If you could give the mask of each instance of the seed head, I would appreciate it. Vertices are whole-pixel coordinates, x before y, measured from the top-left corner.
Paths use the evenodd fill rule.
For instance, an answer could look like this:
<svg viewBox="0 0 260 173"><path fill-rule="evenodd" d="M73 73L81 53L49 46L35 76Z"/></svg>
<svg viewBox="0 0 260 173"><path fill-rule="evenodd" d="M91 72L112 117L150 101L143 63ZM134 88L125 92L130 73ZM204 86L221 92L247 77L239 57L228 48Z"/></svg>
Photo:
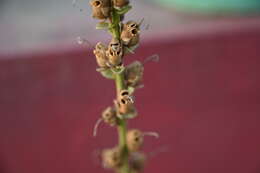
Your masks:
<svg viewBox="0 0 260 173"><path fill-rule="evenodd" d="M103 111L102 116L103 121L111 126L113 126L117 125L118 121L116 114L116 112L115 108L109 107L107 108Z"/></svg>
<svg viewBox="0 0 260 173"><path fill-rule="evenodd" d="M127 86L136 87L140 86L142 81L143 77L144 68L142 63L138 61L136 61L126 67L125 73L125 77Z"/></svg>
<svg viewBox="0 0 260 173"><path fill-rule="evenodd" d="M121 34L121 38L123 42L123 44L129 47L131 47L137 45L139 43L140 35L140 31L139 24L136 22L132 21L128 21L127 23L123 25L122 33Z"/></svg>
<svg viewBox="0 0 260 173"><path fill-rule="evenodd" d="M108 57L108 61L110 65L115 66L121 65L122 61L123 51L121 43L119 40L113 38L110 43L108 47L108 50L106 52L106 56Z"/></svg>
<svg viewBox="0 0 260 173"><path fill-rule="evenodd" d="M109 0L91 0L90 3L90 4L92 7L92 17L95 18L99 19L103 20L101 19L106 19L110 16L111 6L111 1Z"/></svg>
<svg viewBox="0 0 260 173"><path fill-rule="evenodd" d="M100 42L98 43L97 44L93 52L96 58L97 63L99 67L103 68L107 68L108 58L106 55L106 53L107 47Z"/></svg>
<svg viewBox="0 0 260 173"><path fill-rule="evenodd" d="M110 149L106 149L102 151L102 156L101 154L102 158L103 165L105 168L114 169L115 169L121 166L122 162L122 154L121 150L117 147Z"/></svg>
<svg viewBox="0 0 260 173"><path fill-rule="evenodd" d="M133 151L138 151L141 147L143 144L143 135L141 131L137 129L131 129L133 130L129 130L127 133L127 146L129 150L135 152Z"/></svg>
<svg viewBox="0 0 260 173"><path fill-rule="evenodd" d="M118 111L118 116L120 116L119 118L123 118L121 116L123 115L130 114L134 114L136 111L134 107L133 100L132 96L130 96L128 90L122 90L119 95L116 101L115 100L115 105Z"/></svg>

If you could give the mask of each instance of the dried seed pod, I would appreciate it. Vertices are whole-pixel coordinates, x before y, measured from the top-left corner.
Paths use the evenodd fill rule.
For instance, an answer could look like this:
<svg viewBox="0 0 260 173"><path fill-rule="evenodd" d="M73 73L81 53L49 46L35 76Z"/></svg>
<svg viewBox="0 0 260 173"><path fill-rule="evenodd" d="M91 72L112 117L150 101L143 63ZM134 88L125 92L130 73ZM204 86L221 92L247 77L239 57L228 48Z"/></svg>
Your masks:
<svg viewBox="0 0 260 173"><path fill-rule="evenodd" d="M138 152L134 152L130 154L129 161L130 168L132 172L141 172L143 170L146 159L146 156L142 153Z"/></svg>
<svg viewBox="0 0 260 173"><path fill-rule="evenodd" d="M125 73L125 77L127 86L130 86L135 88L141 85L141 80L142 82L143 76L144 68L142 63L138 61L136 61L132 63L126 67Z"/></svg>
<svg viewBox="0 0 260 173"><path fill-rule="evenodd" d="M129 0L113 0L113 3L115 7L119 7L120 8L129 4Z"/></svg>
<svg viewBox="0 0 260 173"><path fill-rule="evenodd" d="M129 130L127 133L127 146L130 151L135 152L133 151L138 151L140 149L143 144L143 135L141 131L137 129L131 129L133 130Z"/></svg>
<svg viewBox="0 0 260 173"><path fill-rule="evenodd" d="M121 65L122 62L123 50L121 43L119 40L113 38L110 43L108 47L108 50L106 52L106 56L108 57L108 61L110 65L115 66Z"/></svg>
<svg viewBox="0 0 260 173"><path fill-rule="evenodd" d="M115 101L115 105L118 111L118 115L120 119L121 118L124 117L122 116L127 114L130 114L128 115L133 114L134 117L136 113L136 110L135 110L132 97L128 95L120 95L118 99ZM124 118L129 118L127 117L126 117Z"/></svg>
<svg viewBox="0 0 260 173"><path fill-rule="evenodd" d="M106 149L102 151L102 156L101 154L102 158L103 166L106 168L112 169L116 169L120 167L122 163L122 153L120 149L116 147L111 149Z"/></svg>
<svg viewBox="0 0 260 173"><path fill-rule="evenodd" d="M127 146L129 150L133 152L137 151L142 147L144 139L143 140L144 136L153 136L157 138L159 137L158 133L154 132L141 132L140 130L136 129L132 129L128 131L127 134L126 138L127 142Z"/></svg>
<svg viewBox="0 0 260 173"><path fill-rule="evenodd" d="M123 25L122 33L121 34L121 38L123 42L123 44L129 47L131 47L137 45L139 43L140 35L140 31L139 24L136 22L132 21L128 21L127 23Z"/></svg>
<svg viewBox="0 0 260 173"><path fill-rule="evenodd" d="M102 19L107 19L109 17L111 8L111 1L109 0L91 0L90 3L90 4L92 7L92 16L93 18Z"/></svg>
<svg viewBox="0 0 260 173"><path fill-rule="evenodd" d="M117 125L118 121L116 114L116 112L115 108L109 107L107 108L103 111L102 116L103 121L111 126L113 126Z"/></svg>
<svg viewBox="0 0 260 173"><path fill-rule="evenodd" d="M96 58L97 63L99 67L103 68L107 68L108 59L106 55L106 53L107 47L100 42L98 43L97 44L93 52Z"/></svg>

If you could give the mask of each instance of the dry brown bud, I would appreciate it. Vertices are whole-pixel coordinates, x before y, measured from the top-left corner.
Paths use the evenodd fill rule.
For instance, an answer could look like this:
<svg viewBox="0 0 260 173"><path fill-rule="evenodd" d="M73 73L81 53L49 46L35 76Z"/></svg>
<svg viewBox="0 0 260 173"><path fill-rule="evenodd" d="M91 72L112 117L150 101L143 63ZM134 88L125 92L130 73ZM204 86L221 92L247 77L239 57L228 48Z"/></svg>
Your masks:
<svg viewBox="0 0 260 173"><path fill-rule="evenodd" d="M111 1L109 0L91 0L90 3L90 4L92 7L92 16L93 18L102 19L107 19L109 17L111 8Z"/></svg>
<svg viewBox="0 0 260 173"><path fill-rule="evenodd" d="M118 40L113 38L110 43L108 47L108 50L106 52L106 56L108 57L108 61L110 65L115 66L121 65L122 62L123 50L121 42Z"/></svg>
<svg viewBox="0 0 260 173"><path fill-rule="evenodd" d="M135 152L133 151L138 151L141 147L143 143L143 135L141 131L137 129L131 129L133 130L129 130L127 133L127 146L130 151Z"/></svg>
<svg viewBox="0 0 260 173"><path fill-rule="evenodd" d="M140 30L139 25L138 23L133 21L131 21L127 22L127 23L123 25L123 29L121 34L121 38L123 42L123 44L129 47L131 47L137 45L139 43L140 35Z"/></svg>
<svg viewBox="0 0 260 173"><path fill-rule="evenodd" d="M146 159L146 156L142 153L138 152L134 152L130 154L129 161L130 168L132 172L141 172L143 170Z"/></svg>
<svg viewBox="0 0 260 173"><path fill-rule="evenodd" d="M127 86L135 87L135 88L141 85L141 84L143 77L144 68L142 63L138 61L136 61L126 67L125 73L125 77Z"/></svg>
<svg viewBox="0 0 260 173"><path fill-rule="evenodd" d="M120 7L120 8L129 4L129 0L113 0L113 3L115 7Z"/></svg>
<svg viewBox="0 0 260 173"><path fill-rule="evenodd" d="M121 166L122 162L122 154L121 150L117 147L111 149L107 149L103 150L102 154L101 157L102 155L103 166L106 168L112 169L116 169Z"/></svg>
<svg viewBox="0 0 260 173"><path fill-rule="evenodd" d="M118 121L116 114L116 110L114 108L110 107L109 107L105 109L102 114L102 118L104 122L112 126L113 126L117 125Z"/></svg>
<svg viewBox="0 0 260 173"><path fill-rule="evenodd" d="M108 59L106 55L106 53L107 47L100 42L98 43L97 44L94 51L93 52L96 57L96 59L98 66L102 68L106 68L107 66Z"/></svg>

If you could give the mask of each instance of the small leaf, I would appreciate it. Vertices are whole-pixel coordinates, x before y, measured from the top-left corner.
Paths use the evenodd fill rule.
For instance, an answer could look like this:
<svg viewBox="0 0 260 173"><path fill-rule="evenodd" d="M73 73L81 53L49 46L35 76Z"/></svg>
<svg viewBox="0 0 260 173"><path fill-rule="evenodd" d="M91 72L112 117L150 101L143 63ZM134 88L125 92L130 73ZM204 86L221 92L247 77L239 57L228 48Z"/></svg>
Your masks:
<svg viewBox="0 0 260 173"><path fill-rule="evenodd" d="M104 77L108 79L114 79L114 74L112 70L110 69L104 69L100 68L96 70L99 72L100 72L100 74Z"/></svg>
<svg viewBox="0 0 260 173"><path fill-rule="evenodd" d="M121 8L116 9L116 13L120 15L126 14L130 9L131 11L132 6L128 5L125 6Z"/></svg>
<svg viewBox="0 0 260 173"><path fill-rule="evenodd" d="M134 53L135 49L140 45L138 44L136 45L135 45L131 47L126 47L125 45L124 50L125 53L129 53L134 54L135 52Z"/></svg>
<svg viewBox="0 0 260 173"><path fill-rule="evenodd" d="M105 22L100 22L96 25L96 29L108 29L109 27L109 23Z"/></svg>
<svg viewBox="0 0 260 173"><path fill-rule="evenodd" d="M135 89L134 87L129 86L128 89L129 95L132 95L134 93Z"/></svg>

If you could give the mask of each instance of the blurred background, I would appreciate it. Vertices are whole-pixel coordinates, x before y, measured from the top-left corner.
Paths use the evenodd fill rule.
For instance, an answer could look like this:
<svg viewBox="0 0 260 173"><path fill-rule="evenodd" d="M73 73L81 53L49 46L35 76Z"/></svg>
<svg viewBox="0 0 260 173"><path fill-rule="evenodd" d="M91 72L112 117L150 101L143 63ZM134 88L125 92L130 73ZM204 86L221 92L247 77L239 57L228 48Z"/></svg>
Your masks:
<svg viewBox="0 0 260 173"><path fill-rule="evenodd" d="M157 53L160 57L159 63L149 63L145 66L144 81L145 88L136 91L136 106L140 115L129 123L129 127L158 132L161 137L157 140L150 138L145 139L144 151L150 154L144 172L185 173L259 173L260 169L260 80L260 0L145 0L131 1L133 9L127 14L126 20L144 20L142 27L141 44L134 55L129 55L125 58L127 63L137 59L142 61L149 56ZM110 36L104 31L95 29L96 20L92 19L88 1L80 0L22 0L0 0L0 173L68 173L105 172L101 166L98 154L102 149L115 146L117 139L116 129L101 124L97 138L92 137L93 127L103 109L112 104L115 95L114 83L101 77L96 71L96 63L92 53L92 48L98 41L109 42Z"/></svg>

